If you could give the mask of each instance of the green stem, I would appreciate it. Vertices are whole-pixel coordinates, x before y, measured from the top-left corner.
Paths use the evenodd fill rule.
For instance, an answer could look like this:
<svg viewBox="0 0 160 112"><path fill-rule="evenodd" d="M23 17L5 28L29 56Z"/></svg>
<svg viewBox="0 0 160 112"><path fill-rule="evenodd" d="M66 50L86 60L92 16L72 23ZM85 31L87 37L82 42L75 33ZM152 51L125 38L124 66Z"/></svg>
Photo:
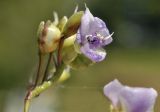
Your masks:
<svg viewBox="0 0 160 112"><path fill-rule="evenodd" d="M26 96L25 101L24 108L24 112L29 112L30 103L33 98L37 96L50 87L56 84L57 84L58 81L65 67L65 64L62 63L61 66L58 67L54 75L50 80L46 81L45 81L40 85L36 87L31 90L29 90Z"/></svg>
<svg viewBox="0 0 160 112"><path fill-rule="evenodd" d="M25 100L25 103L24 112L29 112L30 100Z"/></svg>

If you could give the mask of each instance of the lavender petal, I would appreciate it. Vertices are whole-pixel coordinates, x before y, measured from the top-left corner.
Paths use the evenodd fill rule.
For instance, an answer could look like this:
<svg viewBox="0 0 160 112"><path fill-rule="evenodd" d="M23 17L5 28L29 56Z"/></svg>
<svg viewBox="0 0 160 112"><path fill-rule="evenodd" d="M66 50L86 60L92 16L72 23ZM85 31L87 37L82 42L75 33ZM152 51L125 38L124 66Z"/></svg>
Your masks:
<svg viewBox="0 0 160 112"><path fill-rule="evenodd" d="M89 31L89 26L90 22L94 20L94 18L92 14L91 13L87 7L83 16L82 16L80 28L80 33L82 36L82 38L85 38L86 34L87 36Z"/></svg>
<svg viewBox="0 0 160 112"><path fill-rule="evenodd" d="M106 34L109 35L109 32L104 22L100 19L96 17L94 17L94 21L91 21L89 25L89 34L99 33L97 32L101 30L103 29L106 29L107 33L106 31Z"/></svg>
<svg viewBox="0 0 160 112"><path fill-rule="evenodd" d="M138 88L124 87L120 94L120 98L123 110L125 110L127 112L152 112L153 110L154 104L157 96L157 92L152 88Z"/></svg>
<svg viewBox="0 0 160 112"><path fill-rule="evenodd" d="M157 93L153 88L149 88L131 87L125 86L121 84L118 80L115 80L111 82L104 87L104 92L105 96L106 96L111 100L113 108L119 111L128 112L153 112L154 105L158 94Z"/></svg>
<svg viewBox="0 0 160 112"><path fill-rule="evenodd" d="M116 79L112 81L104 87L103 91L104 91L105 96L107 96L112 103L113 107L117 109L120 107L119 94L123 87L123 85Z"/></svg>
<svg viewBox="0 0 160 112"><path fill-rule="evenodd" d="M106 53L104 49L90 49L89 44L85 44L85 45L81 47L81 51L83 54L94 62L99 62L103 60L104 60L104 59L106 55Z"/></svg>

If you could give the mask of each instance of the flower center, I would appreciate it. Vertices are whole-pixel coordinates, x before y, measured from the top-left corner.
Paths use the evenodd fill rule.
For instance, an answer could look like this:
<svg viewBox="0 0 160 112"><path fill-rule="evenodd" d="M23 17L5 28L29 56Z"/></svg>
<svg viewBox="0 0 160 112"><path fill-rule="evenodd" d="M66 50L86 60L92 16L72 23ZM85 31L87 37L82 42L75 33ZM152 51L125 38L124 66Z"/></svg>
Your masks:
<svg viewBox="0 0 160 112"><path fill-rule="evenodd" d="M100 47L102 42L103 38L100 34L96 34L94 35L86 35L87 42L88 42L91 47Z"/></svg>

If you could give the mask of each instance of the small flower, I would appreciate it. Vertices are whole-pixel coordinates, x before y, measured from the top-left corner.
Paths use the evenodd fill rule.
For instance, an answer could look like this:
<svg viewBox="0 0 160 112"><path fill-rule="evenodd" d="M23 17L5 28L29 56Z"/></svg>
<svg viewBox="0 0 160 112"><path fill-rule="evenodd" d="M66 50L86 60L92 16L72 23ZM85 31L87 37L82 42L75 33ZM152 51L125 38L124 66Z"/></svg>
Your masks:
<svg viewBox="0 0 160 112"><path fill-rule="evenodd" d="M90 12L88 8L86 7L84 14L81 19L81 24L79 29L77 33L76 42L80 47L80 51L87 57L92 60L92 61L97 62L104 60L105 56L106 56L106 52L105 51L102 47L106 45L107 45L112 42L112 34L110 34L105 24L102 20L98 18L93 16Z"/></svg>
<svg viewBox="0 0 160 112"><path fill-rule="evenodd" d="M153 110L155 102L157 96L157 92L153 88L149 88L131 87L125 86L121 84L118 80L115 80L111 82L104 87L104 92L105 96L106 96L111 100L113 108L118 112L119 112L121 108L123 112L153 112Z"/></svg>

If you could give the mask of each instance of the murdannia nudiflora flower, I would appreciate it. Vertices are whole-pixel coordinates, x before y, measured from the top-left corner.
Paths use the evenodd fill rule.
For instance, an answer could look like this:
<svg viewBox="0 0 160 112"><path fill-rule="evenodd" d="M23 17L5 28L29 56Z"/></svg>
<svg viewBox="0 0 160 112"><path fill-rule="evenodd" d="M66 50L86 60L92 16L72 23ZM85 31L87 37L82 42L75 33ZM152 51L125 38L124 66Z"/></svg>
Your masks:
<svg viewBox="0 0 160 112"><path fill-rule="evenodd" d="M83 54L94 62L99 62L103 60L104 60L105 56L106 56L106 52L105 51L102 47L106 45L107 45L112 42L112 34L109 33L108 29L103 21L97 17L94 17L91 13L87 7L84 13L84 14L81 19L81 24L79 29L77 33L76 42L80 47L80 50Z"/></svg>

